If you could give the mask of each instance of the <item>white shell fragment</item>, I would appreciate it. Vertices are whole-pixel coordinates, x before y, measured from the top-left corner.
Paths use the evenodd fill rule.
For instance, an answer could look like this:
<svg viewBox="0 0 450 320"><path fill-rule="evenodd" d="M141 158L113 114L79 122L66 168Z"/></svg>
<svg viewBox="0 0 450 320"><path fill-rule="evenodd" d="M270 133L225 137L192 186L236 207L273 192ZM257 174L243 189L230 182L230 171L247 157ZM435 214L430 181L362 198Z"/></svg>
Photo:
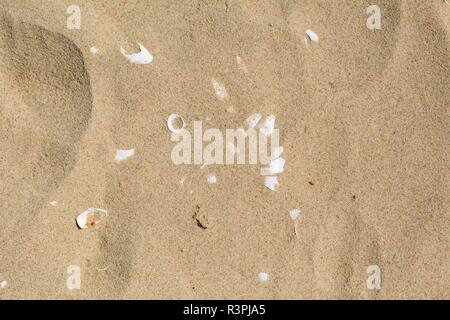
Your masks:
<svg viewBox="0 0 450 320"><path fill-rule="evenodd" d="M214 79L213 78L212 83L213 87L215 91L216 95L217 96L219 100L223 100L226 98L227 94L225 87L216 80Z"/></svg>
<svg viewBox="0 0 450 320"><path fill-rule="evenodd" d="M278 177L276 176L266 176L265 179L265 186L269 189L275 192L279 185L278 181Z"/></svg>
<svg viewBox="0 0 450 320"><path fill-rule="evenodd" d="M272 134L274 130L275 126L275 116L273 115L271 115L267 117L266 118L259 126L260 132L267 136Z"/></svg>
<svg viewBox="0 0 450 320"><path fill-rule="evenodd" d="M240 56L236 56L236 61L238 66L244 73L248 73L248 70L245 64Z"/></svg>
<svg viewBox="0 0 450 320"><path fill-rule="evenodd" d="M186 125L184 120L183 117L178 114L172 114L168 117L167 124L168 128L171 132L176 133L177 133L185 129ZM181 121L181 127L178 127L178 128L174 126L174 122L177 120Z"/></svg>
<svg viewBox="0 0 450 320"><path fill-rule="evenodd" d="M317 43L319 42L319 38L317 34L313 31L309 29L305 31L307 32L306 33L311 41Z"/></svg>
<svg viewBox="0 0 450 320"><path fill-rule="evenodd" d="M296 220L300 215L301 213L300 209L295 208L295 209L290 210L289 213L290 216L292 220Z"/></svg>
<svg viewBox="0 0 450 320"><path fill-rule="evenodd" d="M294 232L297 238L301 238L300 237L298 230L298 220L295 220L294 225Z"/></svg>
<svg viewBox="0 0 450 320"><path fill-rule="evenodd" d="M116 162L120 162L125 160L130 157L132 157L135 153L135 149L131 149L129 150L117 150L116 153L115 158Z"/></svg>
<svg viewBox="0 0 450 320"><path fill-rule="evenodd" d="M58 202L56 201L51 201L50 204L51 206L56 207L58 204Z"/></svg>
<svg viewBox="0 0 450 320"><path fill-rule="evenodd" d="M8 281L4 280L0 282L0 289L6 288L7 284L7 282Z"/></svg>
<svg viewBox="0 0 450 320"><path fill-rule="evenodd" d="M98 49L96 47L92 47L91 49L90 47L90 51L92 54L96 54L98 51Z"/></svg>
<svg viewBox="0 0 450 320"><path fill-rule="evenodd" d="M269 275L266 273L262 272L258 274L258 279L263 282L265 282L269 280Z"/></svg>
<svg viewBox="0 0 450 320"><path fill-rule="evenodd" d="M299 221L298 219L301 214L301 213L300 209L296 208L289 211L289 214L291 218L294 222L294 232L297 238L301 238L300 237L298 230L298 225Z"/></svg>
<svg viewBox="0 0 450 320"><path fill-rule="evenodd" d="M262 118L262 115L258 113L252 115L248 118L246 120L247 126L248 124L249 129L251 129L255 128Z"/></svg>
<svg viewBox="0 0 450 320"><path fill-rule="evenodd" d="M214 175L209 175L207 178L208 183L212 184L216 184L217 182L217 177Z"/></svg>
<svg viewBox="0 0 450 320"><path fill-rule="evenodd" d="M140 49L140 53L130 54L126 54L126 52L124 48L120 47L120 52L126 57L129 62L136 64L149 64L153 61L153 57L147 49L141 44L139 44Z"/></svg>
<svg viewBox="0 0 450 320"><path fill-rule="evenodd" d="M87 229L92 227L100 222L102 218L103 218L107 215L107 211L103 209L95 208L90 208L78 215L79 216L75 219L80 229Z"/></svg>
<svg viewBox="0 0 450 320"><path fill-rule="evenodd" d="M279 158L283 154L284 150L285 149L281 146L278 146L272 149L271 159L273 160Z"/></svg>
<svg viewBox="0 0 450 320"><path fill-rule="evenodd" d="M284 171L285 159L281 158L277 158L277 159L271 161L269 167L267 167L261 168L261 175L273 175L281 173Z"/></svg>

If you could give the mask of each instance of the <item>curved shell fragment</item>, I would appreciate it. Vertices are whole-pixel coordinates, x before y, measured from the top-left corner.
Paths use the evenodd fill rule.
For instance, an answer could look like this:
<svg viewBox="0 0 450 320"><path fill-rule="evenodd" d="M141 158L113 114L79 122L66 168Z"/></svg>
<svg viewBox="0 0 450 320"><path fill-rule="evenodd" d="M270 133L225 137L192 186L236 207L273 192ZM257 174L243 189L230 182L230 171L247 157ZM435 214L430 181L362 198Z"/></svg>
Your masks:
<svg viewBox="0 0 450 320"><path fill-rule="evenodd" d="M276 191L279 185L278 181L278 177L276 176L266 176L265 179L265 186L269 189L273 191Z"/></svg>
<svg viewBox="0 0 450 320"><path fill-rule="evenodd" d="M317 43L319 42L319 38L317 34L313 31L309 29L308 30L307 28L306 33L311 41Z"/></svg>
<svg viewBox="0 0 450 320"><path fill-rule="evenodd" d="M261 175L267 176L268 175L275 175L283 172L284 171L285 159L281 158L277 158L277 159L271 161L268 167L261 168Z"/></svg>
<svg viewBox="0 0 450 320"><path fill-rule="evenodd" d="M252 115L246 119L246 122L249 128L250 129L251 129L255 128L262 118L262 115L258 113Z"/></svg>
<svg viewBox="0 0 450 320"><path fill-rule="evenodd" d="M208 175L207 180L209 184L216 184L217 182L217 178L216 176L211 174L212 175Z"/></svg>
<svg viewBox="0 0 450 320"><path fill-rule="evenodd" d="M132 149L128 150L117 150L116 153L115 158L116 162L120 162L123 161L132 156L135 154L135 149Z"/></svg>
<svg viewBox="0 0 450 320"><path fill-rule="evenodd" d="M77 216L76 221L80 229L87 229L92 227L99 223L107 214L107 211L103 209L95 208L89 208Z"/></svg>
<svg viewBox="0 0 450 320"><path fill-rule="evenodd" d="M273 133L275 126L275 116L273 115L271 115L267 117L266 118L263 122L261 122L259 126L260 132L262 132L265 136L270 135Z"/></svg>
<svg viewBox="0 0 450 320"><path fill-rule="evenodd" d="M186 124L182 116L178 114L172 114L168 117L167 124L168 128L171 132L176 133L177 133L185 129L186 125ZM178 120L181 122L181 126L177 128L178 127L175 127L174 123L177 119Z"/></svg>
<svg viewBox="0 0 450 320"><path fill-rule="evenodd" d="M219 100L223 100L227 97L227 93L225 87L220 83L216 80L214 79L211 81L217 97L218 97Z"/></svg>
<svg viewBox="0 0 450 320"><path fill-rule="evenodd" d="M120 47L120 52L126 57L129 62L136 64L149 64L153 61L153 57L149 51L141 44L139 44L140 49L140 53L130 54L126 54L126 52L124 48Z"/></svg>

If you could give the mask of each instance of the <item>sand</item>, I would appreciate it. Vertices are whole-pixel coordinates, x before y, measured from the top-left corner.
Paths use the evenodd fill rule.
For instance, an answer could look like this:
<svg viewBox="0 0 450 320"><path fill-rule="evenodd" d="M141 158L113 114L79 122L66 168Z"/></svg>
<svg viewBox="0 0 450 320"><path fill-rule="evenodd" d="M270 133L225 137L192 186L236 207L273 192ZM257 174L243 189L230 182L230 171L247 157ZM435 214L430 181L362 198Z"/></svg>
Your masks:
<svg viewBox="0 0 450 320"><path fill-rule="evenodd" d="M449 248L449 73L450 6L439 0L422 1L378 0L382 15L382 30L369 30L366 25L368 1L255 1L220 0L214 1L112 1L80 0L81 29L68 30L66 9L72 2L60 0L1 0L0 11L0 281L7 283L0 291L1 299L450 299ZM279 175L279 189L274 192L265 187L257 165L175 166L171 160L172 140L165 121L173 113L181 114L190 130L195 119L210 128L237 128L253 113L275 114L286 161L285 171ZM88 208L105 208L109 215L92 229L79 231L74 218ZM122 46L127 53L138 52L140 42L153 56L152 64L140 65L128 63L119 50ZM367 269L374 264L381 270L381 289L370 290L367 285ZM81 288L70 290L67 285L71 266L80 267ZM214 79L226 88L226 99L218 99L211 84ZM118 163L115 151L135 149L134 155ZM319 36L319 43L304 42L307 28ZM300 208L296 236L289 211ZM212 173L218 179L214 185L206 181ZM260 273L268 273L267 281L259 280Z"/></svg>

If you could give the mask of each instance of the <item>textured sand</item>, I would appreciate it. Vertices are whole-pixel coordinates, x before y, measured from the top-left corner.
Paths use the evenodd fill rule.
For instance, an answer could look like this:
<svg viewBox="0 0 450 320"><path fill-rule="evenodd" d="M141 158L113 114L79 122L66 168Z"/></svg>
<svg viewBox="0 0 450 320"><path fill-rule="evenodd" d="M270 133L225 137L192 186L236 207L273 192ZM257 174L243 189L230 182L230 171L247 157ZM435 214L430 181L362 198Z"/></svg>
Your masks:
<svg viewBox="0 0 450 320"><path fill-rule="evenodd" d="M58 0L1 0L0 9L0 278L9 284L0 291L0 299L21 298L83 299L160 298L345 299L450 298L449 247L449 133L449 51L450 7L440 0L420 1L376 0L382 11L382 30L369 30L366 25L368 1L255 1L216 0L206 1L120 1L76 0L82 11L81 30L66 29L67 8L73 2ZM206 128L238 128L250 113L276 114L287 169L279 177L280 189L274 193L264 187L257 166L173 166L170 157L173 144L165 122L170 113L181 113L191 128L193 120L204 120ZM89 207L107 208L109 217L93 230L78 230L74 218ZM119 52L120 46L133 53L141 42L155 56L151 65L131 65ZM367 266L378 265L382 272L382 290L367 290ZM67 290L67 266L81 267L81 290ZM227 87L228 99L220 102L214 94L210 79L217 79ZM116 149L135 149L137 154L118 165L114 160ZM297 239L288 212L293 208L302 209ZM318 45L304 45L305 29L312 29L321 37ZM196 213L207 220L207 229L200 228L193 217ZM247 73L236 65L236 55L242 57ZM259 272L268 272L269 280L263 283L258 280ZM207 184L207 175L216 174L217 185ZM100 51L94 56L89 49L94 46Z"/></svg>

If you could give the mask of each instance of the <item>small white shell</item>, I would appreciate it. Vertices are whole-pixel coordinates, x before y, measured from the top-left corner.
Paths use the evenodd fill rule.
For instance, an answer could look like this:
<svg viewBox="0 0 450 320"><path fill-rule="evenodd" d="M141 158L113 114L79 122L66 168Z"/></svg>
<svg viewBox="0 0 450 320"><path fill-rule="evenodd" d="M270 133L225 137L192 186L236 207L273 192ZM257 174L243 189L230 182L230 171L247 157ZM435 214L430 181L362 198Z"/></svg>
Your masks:
<svg viewBox="0 0 450 320"><path fill-rule="evenodd" d="M96 54L98 51L98 49L96 47L92 47L91 49L90 47L90 51L92 54Z"/></svg>
<svg viewBox="0 0 450 320"><path fill-rule="evenodd" d="M168 128L171 132L176 133L177 133L185 129L186 125L184 120L183 117L178 114L172 114L168 117L167 124ZM175 128L173 124L174 121L178 119L180 119L182 123L182 127L180 128Z"/></svg>
<svg viewBox="0 0 450 320"><path fill-rule="evenodd" d="M77 218L76 217L76 221L80 229L87 229L92 227L101 221L102 218L106 215L107 215L107 211L103 209L95 208L90 208L85 211L79 214Z"/></svg>
<svg viewBox="0 0 450 320"><path fill-rule="evenodd" d="M277 176L266 176L265 179L265 186L269 189L275 192L279 185Z"/></svg>
<svg viewBox="0 0 450 320"><path fill-rule="evenodd" d="M301 213L300 209L295 208L295 209L290 210L289 213L290 216L292 220L296 220L300 215Z"/></svg>
<svg viewBox="0 0 450 320"><path fill-rule="evenodd" d="M207 178L208 183L212 184L216 184L217 182L217 178L216 176L211 174L211 176L210 174Z"/></svg>
<svg viewBox="0 0 450 320"><path fill-rule="evenodd" d="M313 31L309 29L305 31L307 32L306 33L311 41L317 43L319 42L319 38L317 34Z"/></svg>
<svg viewBox="0 0 450 320"><path fill-rule="evenodd" d="M4 280L0 282L0 289L6 288L7 284L8 284L6 280Z"/></svg>
<svg viewBox="0 0 450 320"><path fill-rule="evenodd" d="M56 207L58 204L58 202L56 201L51 201L50 204L51 206Z"/></svg>
<svg viewBox="0 0 450 320"><path fill-rule="evenodd" d="M259 128L261 132L265 135L270 135L272 134L275 127L275 116L273 115L271 115L265 118L264 122L260 123Z"/></svg>
<svg viewBox="0 0 450 320"><path fill-rule="evenodd" d="M269 280L269 275L266 273L262 272L258 274L258 279L263 282L265 282Z"/></svg>
<svg viewBox="0 0 450 320"><path fill-rule="evenodd" d="M258 113L256 113L247 118L246 121L247 124L249 129L251 129L255 128L262 118L262 115Z"/></svg>
<svg viewBox="0 0 450 320"><path fill-rule="evenodd" d="M227 94L225 87L216 80L214 79L211 81L217 97L218 97L219 100L223 100L226 98Z"/></svg>
<svg viewBox="0 0 450 320"><path fill-rule="evenodd" d="M128 150L117 150L116 152L115 159L118 163L119 162L123 161L132 156L135 154L135 149L132 149Z"/></svg>
<svg viewBox="0 0 450 320"><path fill-rule="evenodd" d="M267 167L261 168L261 175L273 175L281 173L284 171L285 159L281 158L277 158L277 159L271 161L269 167Z"/></svg>
<svg viewBox="0 0 450 320"><path fill-rule="evenodd" d="M140 53L130 54L126 54L126 50L121 47L120 52L126 57L129 62L136 64L149 64L153 61L153 57L147 49L141 44L139 44L140 49Z"/></svg>

